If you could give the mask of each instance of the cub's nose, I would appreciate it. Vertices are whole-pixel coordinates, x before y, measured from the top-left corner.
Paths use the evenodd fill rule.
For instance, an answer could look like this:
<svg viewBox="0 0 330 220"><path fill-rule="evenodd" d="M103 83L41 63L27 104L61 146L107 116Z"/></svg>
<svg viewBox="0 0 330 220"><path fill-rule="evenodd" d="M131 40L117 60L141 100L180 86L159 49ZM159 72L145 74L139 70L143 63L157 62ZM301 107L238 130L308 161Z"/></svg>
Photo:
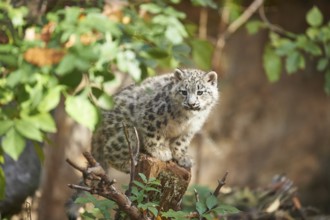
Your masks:
<svg viewBox="0 0 330 220"><path fill-rule="evenodd" d="M194 108L197 107L197 103L196 102L192 103L189 103L188 101L188 105L190 108Z"/></svg>

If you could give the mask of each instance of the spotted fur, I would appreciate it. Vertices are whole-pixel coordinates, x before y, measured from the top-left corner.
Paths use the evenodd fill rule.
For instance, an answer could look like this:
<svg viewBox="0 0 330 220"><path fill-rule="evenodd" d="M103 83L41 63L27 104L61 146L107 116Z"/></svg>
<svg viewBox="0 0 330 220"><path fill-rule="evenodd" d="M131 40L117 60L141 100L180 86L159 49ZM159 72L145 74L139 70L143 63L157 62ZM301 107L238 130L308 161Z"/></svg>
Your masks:
<svg viewBox="0 0 330 220"><path fill-rule="evenodd" d="M137 142L133 127L137 129L141 145L140 151L147 153L163 161L168 161L174 159L180 165L186 167L191 167L192 163L191 159L187 154L187 149L194 134L201 129L210 111L215 104L218 98L217 79L217 75L214 71L209 72L193 69L176 69L174 73L167 74L149 78L140 84L132 85L124 89L114 96L114 100L115 104L112 110L103 112L103 120L93 136L92 141L92 152L96 159L101 162L103 166L109 164L115 168L128 173L130 169L130 157L129 150L125 136L123 123L127 129L130 143L133 148L134 155L138 154L136 147Z"/></svg>

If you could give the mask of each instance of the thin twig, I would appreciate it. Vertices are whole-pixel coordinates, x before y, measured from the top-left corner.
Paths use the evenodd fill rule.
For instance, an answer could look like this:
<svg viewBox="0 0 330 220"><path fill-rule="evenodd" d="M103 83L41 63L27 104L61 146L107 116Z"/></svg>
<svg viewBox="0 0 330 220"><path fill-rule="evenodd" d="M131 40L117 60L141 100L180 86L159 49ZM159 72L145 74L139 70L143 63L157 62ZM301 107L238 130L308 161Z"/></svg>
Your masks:
<svg viewBox="0 0 330 220"><path fill-rule="evenodd" d="M221 31L218 36L218 38L216 42L216 45L213 58L213 68L217 69L219 66L219 62L221 59L222 54L225 43L228 38L229 37L241 27L256 11L264 2L264 0L254 0L246 10L234 21L228 26L224 32Z"/></svg>
<svg viewBox="0 0 330 220"><path fill-rule="evenodd" d="M71 188L77 189L89 192L93 194L96 194L116 202L120 209L124 211L128 215L130 219L139 220L145 220L150 219L143 216L139 209L133 205L129 198L124 194L118 191L113 185L114 181L109 178L106 174L104 170L99 164L92 156L89 152L82 153L88 162L88 167L82 171L79 166L69 160L69 164L80 171L87 175L83 176L85 182L87 182L87 186L82 186L71 184L67 185ZM99 181L98 184L93 184L93 181ZM90 178L87 180L91 180L91 182L86 181L87 178Z"/></svg>
<svg viewBox="0 0 330 220"><path fill-rule="evenodd" d="M77 170L78 170L83 173L85 170L85 169L75 164L74 162L67 158L66 161L67 163Z"/></svg>
<svg viewBox="0 0 330 220"><path fill-rule="evenodd" d="M301 204L299 198L298 199L297 195L293 195L292 200L293 203L295 208L297 209L302 220L306 220L307 219L305 213L303 212Z"/></svg>
<svg viewBox="0 0 330 220"><path fill-rule="evenodd" d="M257 9L263 5L264 1L265 0L256 0L251 3L251 4L238 18L229 25L224 34L226 38L227 37L238 30L237 29L247 22L248 19L255 13Z"/></svg>
<svg viewBox="0 0 330 220"><path fill-rule="evenodd" d="M199 199L199 195L196 189L194 187L194 193L196 201L197 202L201 201Z"/></svg>
<svg viewBox="0 0 330 220"><path fill-rule="evenodd" d="M281 27L277 25L272 24L267 17L265 13L265 8L263 4L259 9L259 15L261 19L271 31L276 32L283 35L293 38L295 38L295 36L294 34L287 31Z"/></svg>
<svg viewBox="0 0 330 220"><path fill-rule="evenodd" d="M129 137L128 130L127 126L123 123L124 132L125 136L127 142L130 155L131 164L130 175L130 181L128 187L128 188L125 193L128 197L131 195L131 191L132 189L133 183L135 176L136 154L137 155L139 151L140 145L138 134L138 133L135 127L134 128L133 126L136 139L136 153L134 156L134 151L133 151Z"/></svg>
<svg viewBox="0 0 330 220"><path fill-rule="evenodd" d="M136 148L135 157L137 157L138 153L139 155L140 149L140 141L137 129L135 128L137 127L133 127L134 129L136 140L137 141L136 144Z"/></svg>
<svg viewBox="0 0 330 220"><path fill-rule="evenodd" d="M214 192L213 193L214 196L217 197L219 195L221 188L227 183L225 182L228 175L228 171L227 171L224 176L223 176L221 180L218 180L218 184Z"/></svg>
<svg viewBox="0 0 330 220"><path fill-rule="evenodd" d="M91 192L92 190L92 188L84 186L73 184L68 184L68 187L73 189L87 191L87 192Z"/></svg>

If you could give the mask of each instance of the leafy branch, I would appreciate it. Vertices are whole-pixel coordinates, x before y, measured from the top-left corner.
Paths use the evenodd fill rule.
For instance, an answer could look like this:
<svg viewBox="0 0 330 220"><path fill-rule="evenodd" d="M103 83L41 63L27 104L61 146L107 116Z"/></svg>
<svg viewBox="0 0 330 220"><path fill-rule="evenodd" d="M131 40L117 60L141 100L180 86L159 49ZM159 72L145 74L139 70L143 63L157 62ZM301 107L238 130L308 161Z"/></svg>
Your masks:
<svg viewBox="0 0 330 220"><path fill-rule="evenodd" d="M325 79L324 89L327 94L330 94L330 71L329 67L330 51L330 23L325 24L322 12L315 6L306 13L305 20L309 26L304 33L296 34L284 29L277 25L272 24L267 17L265 12L265 8L261 7L259 10L261 21L251 21L246 25L248 32L252 34L257 33L260 29L265 28L269 30L269 42L265 47L263 58L263 64L268 80L272 82L279 81L283 67L287 74L292 74L297 72L306 68L306 60L308 59L316 61L316 65L315 67L317 71L324 73Z"/></svg>
<svg viewBox="0 0 330 220"><path fill-rule="evenodd" d="M42 16L39 23L30 23L26 21L30 11L26 6L15 7L8 2L0 2L0 9L1 13L0 20L1 25L0 48L0 126L1 145L0 158L5 153L17 161L25 146L26 140L32 140L37 145L45 141L48 133L56 133L57 129L52 112L59 104L63 100L67 114L76 121L93 131L99 120L99 109L111 109L113 102L111 94L128 78L138 81L155 74L160 68L173 68L179 65L191 66L195 59L198 66L209 68L209 60L205 60L203 56L197 56L201 50L208 58L212 51L210 45L197 39L196 34L188 31L184 24L185 14L171 6L179 2L162 0L155 3L148 1L141 1L137 4L121 3L112 2L104 6L104 11L91 7L82 8L73 6L55 8ZM206 44L209 49L205 49Z"/></svg>

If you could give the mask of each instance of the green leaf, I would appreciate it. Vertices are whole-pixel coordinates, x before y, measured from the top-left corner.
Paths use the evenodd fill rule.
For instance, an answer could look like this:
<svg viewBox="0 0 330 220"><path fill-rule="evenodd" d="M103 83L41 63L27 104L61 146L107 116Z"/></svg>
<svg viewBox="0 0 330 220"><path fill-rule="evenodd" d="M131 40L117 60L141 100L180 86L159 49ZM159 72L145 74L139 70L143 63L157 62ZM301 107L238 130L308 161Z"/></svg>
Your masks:
<svg viewBox="0 0 330 220"><path fill-rule="evenodd" d="M307 41L303 49L307 52L313 55L313 56L317 56L322 55L322 51L320 47L315 43L311 41Z"/></svg>
<svg viewBox="0 0 330 220"><path fill-rule="evenodd" d="M87 220L95 220L96 219L95 215L86 211L85 212L81 214L82 219Z"/></svg>
<svg viewBox="0 0 330 220"><path fill-rule="evenodd" d="M78 58L77 56L77 60L76 58L74 65L77 69L78 70L83 72L88 70L91 67L90 62L84 59Z"/></svg>
<svg viewBox="0 0 330 220"><path fill-rule="evenodd" d="M38 106L38 110L41 112L48 112L56 107L60 101L60 97L62 88L61 86L56 86L56 87L49 89L45 96L43 97Z"/></svg>
<svg viewBox="0 0 330 220"><path fill-rule="evenodd" d="M102 95L97 98L97 105L103 109L108 110L110 110L113 106L113 101L112 97L105 93L102 94Z"/></svg>
<svg viewBox="0 0 330 220"><path fill-rule="evenodd" d="M165 36L168 40L174 44L179 44L183 42L184 37L187 37L188 35L188 34L183 25L178 19L174 17L171 17L166 20L168 20L167 27L165 31Z"/></svg>
<svg viewBox="0 0 330 220"><path fill-rule="evenodd" d="M75 55L68 53L70 54L65 55L64 57L59 64L55 70L58 75L65 75L73 70L74 70L77 59Z"/></svg>
<svg viewBox="0 0 330 220"><path fill-rule="evenodd" d="M165 58L169 56L168 52L159 48L152 48L148 50L147 49L147 53L152 57L157 59L161 59Z"/></svg>
<svg viewBox="0 0 330 220"><path fill-rule="evenodd" d="M311 27L306 30L306 34L311 40L315 40L318 36L320 32L319 28Z"/></svg>
<svg viewBox="0 0 330 220"><path fill-rule="evenodd" d="M229 23L231 23L233 22L240 17L243 12L244 7L240 3L239 1L226 1L224 2L224 6L229 12Z"/></svg>
<svg viewBox="0 0 330 220"><path fill-rule="evenodd" d="M320 61L317 62L317 66L316 69L321 72L325 70L327 67L329 63L329 58L325 57L322 58L318 60Z"/></svg>
<svg viewBox="0 0 330 220"><path fill-rule="evenodd" d="M32 71L29 67L24 66L22 67L12 72L11 72L7 78L8 85L13 88L18 85L18 84L27 82L31 77Z"/></svg>
<svg viewBox="0 0 330 220"><path fill-rule="evenodd" d="M3 120L5 121L0 121L0 136L7 132L12 126L13 125L13 121L7 120Z"/></svg>
<svg viewBox="0 0 330 220"><path fill-rule="evenodd" d="M46 113L43 113L30 117L28 120L35 124L36 127L46 132L52 132L52 133L56 132L57 129L56 128L55 122L53 118L50 114L45 112Z"/></svg>
<svg viewBox="0 0 330 220"><path fill-rule="evenodd" d="M148 192L152 191L156 192L160 192L158 193L162 192L160 190L153 187L147 187L144 189Z"/></svg>
<svg viewBox="0 0 330 220"><path fill-rule="evenodd" d="M16 161L19 157L23 151L25 146L25 141L23 137L12 127L6 134L2 140L2 147L3 151Z"/></svg>
<svg viewBox="0 0 330 220"><path fill-rule="evenodd" d="M81 82L83 77L83 73L79 71L75 71L73 74L69 74L62 76L61 76L59 80L62 85L69 87L73 89L77 87Z"/></svg>
<svg viewBox="0 0 330 220"><path fill-rule="evenodd" d="M134 184L142 189L146 188L144 187L146 186L142 183L137 181L134 181Z"/></svg>
<svg viewBox="0 0 330 220"><path fill-rule="evenodd" d="M204 69L210 69L213 51L214 48L210 42L202 40L193 40L192 42L191 40L192 50L192 56L194 61L199 68Z"/></svg>
<svg viewBox="0 0 330 220"><path fill-rule="evenodd" d="M206 213L201 216L202 218L203 219L210 220L214 220L214 216L212 215L210 214L212 213Z"/></svg>
<svg viewBox="0 0 330 220"><path fill-rule="evenodd" d="M86 28L85 32L88 32L94 30L94 29L99 31L102 33L110 33L115 36L120 36L121 34L120 30L118 27L117 23L113 21L103 14L101 13L92 12L92 13L87 14L86 18L81 21L81 27L82 27Z"/></svg>
<svg viewBox="0 0 330 220"><path fill-rule="evenodd" d="M183 219L187 218L188 213L186 213L182 211L175 211L172 209L168 210L167 212L163 212L162 211L161 216L164 217L172 219Z"/></svg>
<svg viewBox="0 0 330 220"><path fill-rule="evenodd" d="M209 210L210 210L215 207L218 203L218 199L213 195L209 196L206 200L206 205Z"/></svg>
<svg viewBox="0 0 330 220"><path fill-rule="evenodd" d="M159 215L158 214L158 209L155 207L148 207L148 210L155 216Z"/></svg>
<svg viewBox="0 0 330 220"><path fill-rule="evenodd" d="M142 73L140 67L140 63L138 59L136 58L136 54L134 51L130 50L125 50L127 51L122 51L118 52L117 57L117 62L119 70L123 71L121 72L126 72L136 81L140 80L141 79L141 75Z"/></svg>
<svg viewBox="0 0 330 220"><path fill-rule="evenodd" d="M290 74L295 72L299 69L301 69L305 67L305 60L303 56L297 51L295 51L287 55L285 66L287 73Z"/></svg>
<svg viewBox="0 0 330 220"><path fill-rule="evenodd" d="M325 57L326 58L322 58L318 61L317 66L317 70L320 71L324 71L328 65L329 61L329 59Z"/></svg>
<svg viewBox="0 0 330 220"><path fill-rule="evenodd" d="M275 53L273 49L268 46L267 46L263 55L263 66L266 72L267 77L270 82L275 82L279 80L281 73L282 65L280 57Z"/></svg>
<svg viewBox="0 0 330 220"><path fill-rule="evenodd" d="M146 176L142 173L138 173L139 177L141 178L144 183L147 183L148 181Z"/></svg>
<svg viewBox="0 0 330 220"><path fill-rule="evenodd" d="M98 200L94 197L94 196L87 192L84 192L83 195L82 195L75 199L74 203L79 204L94 203Z"/></svg>
<svg viewBox="0 0 330 220"><path fill-rule="evenodd" d="M82 12L80 8L78 7L66 7L64 13L65 11L65 23L75 23L79 20L78 18L79 16Z"/></svg>
<svg viewBox="0 0 330 220"><path fill-rule="evenodd" d="M296 42L290 40L285 38L281 38L276 42L276 46L274 45L276 48L276 54L280 56L286 55L290 53L294 50L295 50L296 46Z"/></svg>
<svg viewBox="0 0 330 220"><path fill-rule="evenodd" d="M214 211L217 213L223 215L227 214L231 214L240 212L241 211L237 209L237 208L230 205L224 204L219 205L216 209L215 207Z"/></svg>
<svg viewBox="0 0 330 220"><path fill-rule="evenodd" d="M200 202L202 201L197 201L199 202L196 202L196 210L201 216L207 209L207 208L204 203Z"/></svg>
<svg viewBox="0 0 330 220"><path fill-rule="evenodd" d="M29 118L25 119L15 120L15 129L23 136L27 138L41 142L43 141L42 133L41 132L37 126L37 125L32 122Z"/></svg>
<svg viewBox="0 0 330 220"><path fill-rule="evenodd" d="M85 126L91 130L93 131L98 121L98 114L97 110L94 105L91 104L87 97L79 96L70 96L66 99L65 104L65 109L68 114L75 120L79 123Z"/></svg>
<svg viewBox="0 0 330 220"><path fill-rule="evenodd" d="M154 3L144 3L146 4L141 4L140 8L145 11L154 14L160 13L162 10L162 8L158 5Z"/></svg>
<svg viewBox="0 0 330 220"><path fill-rule="evenodd" d="M108 40L104 43L105 44L100 45L100 54L98 55L99 59L96 63L95 65L98 70L99 70L103 69L103 65L110 61L112 61L116 56L118 49L118 44L119 43ZM107 73L109 74L108 70Z"/></svg>
<svg viewBox="0 0 330 220"><path fill-rule="evenodd" d="M323 26L320 31L319 36L318 36L320 40L324 43L327 43L330 39L330 27L328 26Z"/></svg>
<svg viewBox="0 0 330 220"><path fill-rule="evenodd" d="M250 21L246 23L246 28L249 34L252 35L257 33L260 29L264 27L264 26L263 22L262 22L258 20L252 20L254 21Z"/></svg>
<svg viewBox="0 0 330 220"><path fill-rule="evenodd" d="M205 7L209 7L215 9L217 8L217 4L212 0L192 0L193 5Z"/></svg>
<svg viewBox="0 0 330 220"><path fill-rule="evenodd" d="M0 167L0 200L3 200L5 198L5 194L6 182L5 174L1 166Z"/></svg>
<svg viewBox="0 0 330 220"><path fill-rule="evenodd" d="M309 25L314 26L320 26L322 24L323 20L323 16L319 9L315 6L311 9L310 9L306 16L306 19Z"/></svg>

